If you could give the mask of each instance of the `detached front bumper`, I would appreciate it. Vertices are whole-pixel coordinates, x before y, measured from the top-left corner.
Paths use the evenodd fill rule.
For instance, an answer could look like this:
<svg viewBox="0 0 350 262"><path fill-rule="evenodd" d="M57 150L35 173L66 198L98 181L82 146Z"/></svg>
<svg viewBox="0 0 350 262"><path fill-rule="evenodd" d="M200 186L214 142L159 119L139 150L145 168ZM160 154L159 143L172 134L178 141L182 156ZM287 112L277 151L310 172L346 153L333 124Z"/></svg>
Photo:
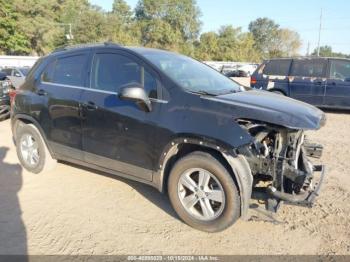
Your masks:
<svg viewBox="0 0 350 262"><path fill-rule="evenodd" d="M268 187L269 194L276 199L283 201L284 201L285 204L297 205L301 206L312 207L315 201L315 200L319 195L326 172L325 171L325 166L323 165L316 165L314 166L313 167L313 182L314 186L310 185L309 189L304 192L300 194L290 194L279 191L272 187ZM320 173L319 177L317 182L314 182L315 178L315 173Z"/></svg>

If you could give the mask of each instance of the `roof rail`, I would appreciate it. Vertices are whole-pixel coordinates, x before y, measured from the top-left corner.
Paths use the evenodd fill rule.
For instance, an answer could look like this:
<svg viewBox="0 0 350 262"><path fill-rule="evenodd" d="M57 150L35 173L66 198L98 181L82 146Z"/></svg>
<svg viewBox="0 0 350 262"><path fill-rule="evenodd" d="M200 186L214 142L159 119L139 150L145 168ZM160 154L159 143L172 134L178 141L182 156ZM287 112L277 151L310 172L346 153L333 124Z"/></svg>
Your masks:
<svg viewBox="0 0 350 262"><path fill-rule="evenodd" d="M103 43L105 44L103 45L108 46L113 46L120 47L123 46L117 43L115 43L111 41L108 41Z"/></svg>
<svg viewBox="0 0 350 262"><path fill-rule="evenodd" d="M93 47L106 46L111 46L120 47L122 46L116 43L110 42L105 42L103 43L99 43L85 44L67 45L60 47L56 49L51 53L53 53L70 50L74 49L85 48Z"/></svg>

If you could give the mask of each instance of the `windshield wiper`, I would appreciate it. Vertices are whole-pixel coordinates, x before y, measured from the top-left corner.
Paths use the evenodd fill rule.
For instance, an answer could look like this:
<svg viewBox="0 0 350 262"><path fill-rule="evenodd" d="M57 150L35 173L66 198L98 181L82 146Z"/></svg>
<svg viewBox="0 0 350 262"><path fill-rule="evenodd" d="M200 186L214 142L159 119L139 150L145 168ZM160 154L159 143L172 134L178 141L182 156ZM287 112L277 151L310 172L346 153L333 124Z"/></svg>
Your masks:
<svg viewBox="0 0 350 262"><path fill-rule="evenodd" d="M186 90L188 91L195 94L205 95L212 96L217 96L217 94L211 93L204 90L192 91L194 90Z"/></svg>
<svg viewBox="0 0 350 262"><path fill-rule="evenodd" d="M234 89L231 89L227 90L222 90L220 93L220 95L231 94L241 92L241 90Z"/></svg>

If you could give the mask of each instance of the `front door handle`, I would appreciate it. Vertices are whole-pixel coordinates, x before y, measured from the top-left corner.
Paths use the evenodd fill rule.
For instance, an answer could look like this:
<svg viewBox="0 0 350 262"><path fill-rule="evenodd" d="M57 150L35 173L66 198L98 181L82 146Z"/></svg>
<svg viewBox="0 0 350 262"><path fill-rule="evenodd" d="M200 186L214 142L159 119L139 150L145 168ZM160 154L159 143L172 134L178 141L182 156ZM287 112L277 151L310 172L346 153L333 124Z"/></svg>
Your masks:
<svg viewBox="0 0 350 262"><path fill-rule="evenodd" d="M87 102L82 104L82 107L90 111L93 111L98 109L98 107L94 102L90 101Z"/></svg>
<svg viewBox="0 0 350 262"><path fill-rule="evenodd" d="M41 89L36 92L38 94L36 95L43 96L47 96L47 92L45 90Z"/></svg>
<svg viewBox="0 0 350 262"><path fill-rule="evenodd" d="M320 85L322 85L323 82L321 81L316 81L315 84Z"/></svg>

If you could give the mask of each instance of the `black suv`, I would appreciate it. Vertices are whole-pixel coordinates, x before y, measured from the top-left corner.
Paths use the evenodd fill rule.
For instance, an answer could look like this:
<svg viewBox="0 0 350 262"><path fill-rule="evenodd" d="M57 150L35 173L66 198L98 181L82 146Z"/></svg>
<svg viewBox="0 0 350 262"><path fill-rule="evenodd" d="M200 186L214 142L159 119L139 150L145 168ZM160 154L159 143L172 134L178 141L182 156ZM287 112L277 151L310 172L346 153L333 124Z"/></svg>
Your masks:
<svg viewBox="0 0 350 262"><path fill-rule="evenodd" d="M307 156L319 157L322 147L304 141L304 130L318 130L325 122L324 113L315 107L284 97L261 91L242 91L236 83L202 63L182 55L155 49L123 47L115 44L108 43L87 46L71 47L58 50L38 61L28 75L25 82L12 98L12 129L20 162L29 172L38 173L53 167L57 159L67 161L152 185L160 191L168 193L172 205L181 219L195 228L210 232L220 231L228 227L240 217L247 219L251 198L265 201L267 210L276 210L281 201L311 206L321 186L311 182L318 171L322 181L324 174L322 166L312 165Z"/></svg>
<svg viewBox="0 0 350 262"><path fill-rule="evenodd" d="M350 59L332 58L295 58L273 59L265 61L262 64L253 74L251 78L251 88L266 90L285 95L322 108L350 109Z"/></svg>

